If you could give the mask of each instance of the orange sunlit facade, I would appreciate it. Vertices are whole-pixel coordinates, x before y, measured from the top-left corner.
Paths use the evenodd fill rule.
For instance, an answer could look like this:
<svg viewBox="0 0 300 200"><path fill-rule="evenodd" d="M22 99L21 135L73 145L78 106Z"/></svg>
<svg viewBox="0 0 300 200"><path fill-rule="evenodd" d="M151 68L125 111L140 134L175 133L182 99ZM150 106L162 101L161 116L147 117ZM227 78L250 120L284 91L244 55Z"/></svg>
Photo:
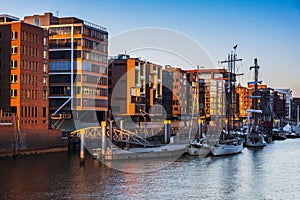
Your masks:
<svg viewBox="0 0 300 200"><path fill-rule="evenodd" d="M239 114L238 112L238 117L243 117L241 118L247 117L247 109L249 109L248 105L249 105L247 101L248 101L247 94L248 96L248 89L245 87L241 86L237 86L236 88L236 92L238 96L238 106L239 110L238 108Z"/></svg>
<svg viewBox="0 0 300 200"><path fill-rule="evenodd" d="M187 90L191 89L186 85L188 84L186 72L180 68L174 68L170 66L166 66L164 70L168 73L171 73L172 75L168 77L172 80L171 89L172 94L170 99L166 99L166 101L170 102L169 105L171 108L171 113L172 117L178 118L180 116L181 118L187 115L189 110L187 106L188 97L187 95L190 91Z"/></svg>
<svg viewBox="0 0 300 200"><path fill-rule="evenodd" d="M204 87L200 93L199 98L199 105L201 109L203 106L204 114L206 119L210 119L212 115L213 116L221 116L225 115L225 108L224 104L225 100L225 93L224 89L226 86L227 75L227 71L224 69L198 69L194 70L187 70L187 73L191 73L198 74L200 79L203 83L198 86L200 86Z"/></svg>
<svg viewBox="0 0 300 200"><path fill-rule="evenodd" d="M43 66L45 58L44 57L44 33L43 29L23 22L12 16L2 15L0 22L0 41L1 39L0 48L4 53L0 53L0 66L1 86L0 97L1 95L0 108L5 112L15 113L20 123L20 127L22 130L31 129L48 129L48 97L47 90L48 82L46 76L45 77L46 72Z"/></svg>
<svg viewBox="0 0 300 200"><path fill-rule="evenodd" d="M161 66L135 58L131 58L127 55L120 55L109 60L108 76L109 78L108 84L109 88L109 107L114 117L119 116L129 116L133 117L134 121L138 121L140 117L146 113L150 113L155 116L161 116L162 112L160 104L161 104L162 92L162 86L161 82L162 78L162 70Z"/></svg>
<svg viewBox="0 0 300 200"><path fill-rule="evenodd" d="M252 96L254 91L255 85L253 84L248 84L247 91L248 89L247 94L247 96L250 97ZM252 99L254 98L247 98L247 109L252 109ZM259 90L263 89L267 89L269 87L265 84L259 84L258 87ZM258 97L258 105L260 104L260 100Z"/></svg>

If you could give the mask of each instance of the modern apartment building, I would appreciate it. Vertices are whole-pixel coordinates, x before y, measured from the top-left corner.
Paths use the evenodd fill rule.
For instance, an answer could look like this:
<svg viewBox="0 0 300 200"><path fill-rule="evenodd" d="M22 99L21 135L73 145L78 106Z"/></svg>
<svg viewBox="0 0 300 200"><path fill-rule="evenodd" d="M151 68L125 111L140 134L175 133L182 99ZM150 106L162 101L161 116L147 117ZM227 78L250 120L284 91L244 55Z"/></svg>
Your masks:
<svg viewBox="0 0 300 200"><path fill-rule="evenodd" d="M250 83L250 84L247 85L247 109L253 109L253 98L250 97L253 96L254 91L255 87L255 85ZM258 84L258 90L263 91L261 90L265 90L269 88L266 84ZM257 106L259 110L260 109L261 109L260 103L260 99ZM274 90L270 88L272 91Z"/></svg>
<svg viewBox="0 0 300 200"><path fill-rule="evenodd" d="M15 17L7 15L0 15L0 86L0 111L15 113L19 122L21 130L32 129L39 130L48 129L48 94L47 92L48 82L46 74L47 72L44 64L47 58L45 55L44 30L37 26L31 25L22 21Z"/></svg>
<svg viewBox="0 0 300 200"><path fill-rule="evenodd" d="M227 76L227 73L225 69L196 69L194 70L187 70L187 74L188 73L198 74L199 78L199 107L201 114L201 116L205 116L206 119L209 120L213 117L220 116L225 116L225 92Z"/></svg>
<svg viewBox="0 0 300 200"><path fill-rule="evenodd" d="M284 92L276 91L274 89L273 106L273 110L275 114L275 115L278 119L282 119L284 120L286 116L286 94Z"/></svg>
<svg viewBox="0 0 300 200"><path fill-rule="evenodd" d="M292 103L292 93L291 89L276 89L273 91L277 91L285 94L286 99L285 112L286 110L285 117L288 121L289 120L291 119L291 115Z"/></svg>
<svg viewBox="0 0 300 200"><path fill-rule="evenodd" d="M163 79L164 91L163 95L164 102L164 106L170 119L181 120L188 120L189 114L188 102L190 98L187 93L190 93L190 89L187 77L187 73L183 70L180 68L175 68L168 65L166 65L163 74Z"/></svg>
<svg viewBox="0 0 300 200"><path fill-rule="evenodd" d="M162 99L162 66L136 58L132 58L128 55L120 55L116 57L112 57L109 61L108 74L109 79L108 83L109 89L109 109L110 109L114 119L119 118L125 119L127 116L135 122L149 120L149 116L153 120L161 118L162 114L162 109L161 105Z"/></svg>
<svg viewBox="0 0 300 200"><path fill-rule="evenodd" d="M292 106L291 119L295 122L297 122L297 120L300 120L299 118L300 116L296 116L300 113L300 98L298 97L294 97L292 100Z"/></svg>
<svg viewBox="0 0 300 200"><path fill-rule="evenodd" d="M46 41L48 45L47 57L49 56L48 68L49 76L49 111L51 118L51 128L59 128L64 131L71 131L75 129L74 125L74 121L87 122L105 120L108 109L108 80L107 71L108 33L106 28L100 26L74 17L56 17L51 13L45 13L41 15L26 16L23 21L42 28L47 31L48 36Z"/></svg>
<svg viewBox="0 0 300 200"><path fill-rule="evenodd" d="M247 87L244 87L240 85L238 85L235 89L236 91L238 104L237 105L237 110L239 111L238 116L238 117L242 119L243 118L245 119L247 117L248 113L247 114L247 109L249 109L247 99L248 101L247 95L248 97L248 92Z"/></svg>

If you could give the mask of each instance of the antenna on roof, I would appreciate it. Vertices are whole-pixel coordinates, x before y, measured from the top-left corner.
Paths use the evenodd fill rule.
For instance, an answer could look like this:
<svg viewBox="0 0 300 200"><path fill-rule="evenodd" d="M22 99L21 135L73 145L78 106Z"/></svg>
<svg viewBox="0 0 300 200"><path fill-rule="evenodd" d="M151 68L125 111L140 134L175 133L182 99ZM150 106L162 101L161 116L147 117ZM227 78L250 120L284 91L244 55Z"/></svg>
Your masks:
<svg viewBox="0 0 300 200"><path fill-rule="evenodd" d="M56 11L56 16L59 17L59 10Z"/></svg>

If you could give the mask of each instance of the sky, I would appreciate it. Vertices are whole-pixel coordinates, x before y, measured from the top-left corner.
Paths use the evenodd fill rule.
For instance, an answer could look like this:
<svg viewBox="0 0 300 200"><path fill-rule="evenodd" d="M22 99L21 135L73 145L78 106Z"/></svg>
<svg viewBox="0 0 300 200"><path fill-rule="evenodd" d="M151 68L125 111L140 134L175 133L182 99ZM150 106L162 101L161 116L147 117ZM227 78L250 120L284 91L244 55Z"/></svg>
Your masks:
<svg viewBox="0 0 300 200"><path fill-rule="evenodd" d="M125 52L162 65L169 64L185 69L194 68L198 65L207 68L219 68L226 67L218 62L226 59L228 54L233 50L233 46L238 44L237 53L239 58L244 59L236 65L238 72L245 74L238 79L242 85L253 80L253 71L248 70L253 64L253 58L257 58L260 66L259 77L264 83L273 88L290 88L294 97L300 97L300 1L292 0L195 0L153 0L149 1L121 0L109 0L105 1L99 0L82 1L74 0L70 1L48 0L40 1L34 0L1 1L0 13L13 15L23 19L25 15L42 14L47 11L62 17L72 16L86 20L105 27L108 29L111 46L109 52L109 56ZM116 41L127 41L123 44L118 46ZM136 46L131 44L137 42Z"/></svg>

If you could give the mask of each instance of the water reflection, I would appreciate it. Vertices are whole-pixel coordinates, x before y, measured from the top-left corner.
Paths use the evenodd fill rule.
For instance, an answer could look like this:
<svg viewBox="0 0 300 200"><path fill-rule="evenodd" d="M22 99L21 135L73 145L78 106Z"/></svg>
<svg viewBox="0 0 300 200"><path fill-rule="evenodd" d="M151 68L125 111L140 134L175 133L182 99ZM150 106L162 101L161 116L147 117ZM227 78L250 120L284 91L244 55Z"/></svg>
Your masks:
<svg viewBox="0 0 300 200"><path fill-rule="evenodd" d="M87 158L85 167L80 167L78 155L69 156L65 153L32 156L19 158L15 161L11 160L0 160L0 193L1 199L117 199L297 199L300 195L300 140L288 140L280 142L275 142L260 150L243 149L242 153L234 156L220 157L207 157L203 158L197 157L183 156L171 164L159 170L143 173L125 173L108 167L90 157ZM156 167L159 162L149 162L140 166L134 163L126 162L119 165L132 170L144 170L139 167Z"/></svg>

